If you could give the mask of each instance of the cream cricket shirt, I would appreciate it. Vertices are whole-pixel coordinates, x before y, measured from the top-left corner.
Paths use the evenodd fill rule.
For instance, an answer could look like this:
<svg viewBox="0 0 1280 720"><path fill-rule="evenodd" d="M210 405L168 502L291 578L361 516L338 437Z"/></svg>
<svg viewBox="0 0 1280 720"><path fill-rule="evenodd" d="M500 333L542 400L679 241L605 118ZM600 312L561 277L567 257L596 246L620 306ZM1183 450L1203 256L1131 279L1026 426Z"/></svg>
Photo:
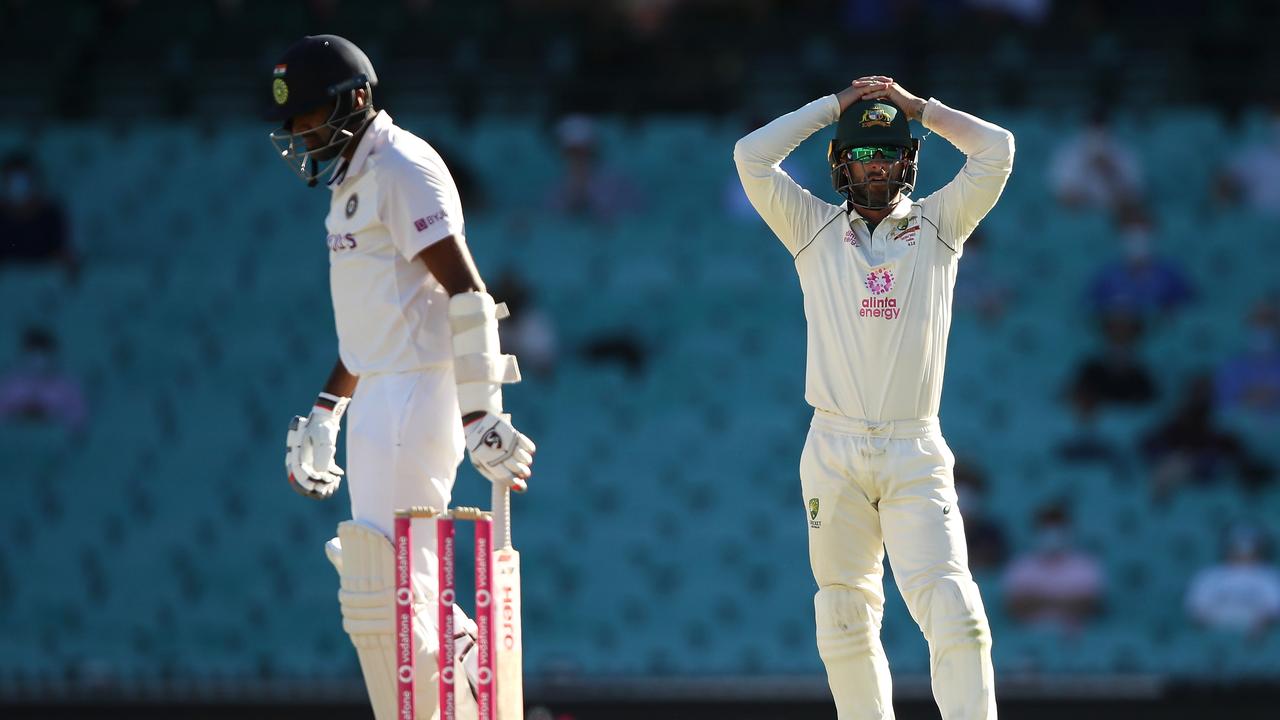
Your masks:
<svg viewBox="0 0 1280 720"><path fill-rule="evenodd" d="M737 144L733 154L745 192L758 212L792 254L803 292L808 329L806 400L817 409L872 422L929 418L938 415L957 264L963 243L999 198L1012 167L1014 143L1010 132L930 99L923 113L923 124L954 144L968 158L959 174L949 184L922 200L903 199L872 233L859 214L827 203L796 184L779 166L793 149L812 134L837 121L841 110L834 94L814 101L745 136Z"/></svg>
<svg viewBox="0 0 1280 720"><path fill-rule="evenodd" d="M350 372L358 376L408 371L451 362L451 338L447 315L448 295L415 255L451 234L463 238L462 207L452 178L440 155L425 141L394 125L388 113L379 112L360 140L343 180L332 185L331 205L326 221L332 299L341 360Z"/></svg>

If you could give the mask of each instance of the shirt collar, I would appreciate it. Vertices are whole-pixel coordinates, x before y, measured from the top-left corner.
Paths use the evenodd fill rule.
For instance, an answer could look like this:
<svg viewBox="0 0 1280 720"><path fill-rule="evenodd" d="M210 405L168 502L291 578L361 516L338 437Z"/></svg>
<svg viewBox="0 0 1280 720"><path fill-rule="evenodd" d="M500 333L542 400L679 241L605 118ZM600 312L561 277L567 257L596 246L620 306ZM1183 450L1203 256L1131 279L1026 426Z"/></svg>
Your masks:
<svg viewBox="0 0 1280 720"><path fill-rule="evenodd" d="M897 221L903 219L909 215L914 202L909 196L903 194L895 206L885 218L884 221ZM850 202L846 201L844 205L845 211L850 217L851 222L861 220L866 223L866 219L854 209L854 207Z"/></svg>
<svg viewBox="0 0 1280 720"><path fill-rule="evenodd" d="M393 126L393 120L387 111L383 110L378 112L365 130L345 171L345 177L351 177L359 174L368 157L384 144Z"/></svg>

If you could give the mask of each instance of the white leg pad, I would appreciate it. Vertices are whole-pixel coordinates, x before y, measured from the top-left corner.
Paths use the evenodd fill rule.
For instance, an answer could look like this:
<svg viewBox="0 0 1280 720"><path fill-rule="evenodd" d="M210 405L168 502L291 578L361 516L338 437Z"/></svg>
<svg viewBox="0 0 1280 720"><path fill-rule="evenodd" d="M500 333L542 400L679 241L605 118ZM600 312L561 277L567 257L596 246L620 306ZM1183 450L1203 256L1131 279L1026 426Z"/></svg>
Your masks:
<svg viewBox="0 0 1280 720"><path fill-rule="evenodd" d="M378 530L359 521L345 521L338 525L338 538L326 544L326 554L339 570L341 585L339 595L344 627L356 650L376 720L395 720L396 681L394 655L394 562L391 542Z"/></svg>
<svg viewBox="0 0 1280 720"><path fill-rule="evenodd" d="M847 586L833 585L820 588L815 596L815 608L818 651L826 668L839 720L890 720L894 717L891 699L891 682L887 660L880 639L880 633L883 608L863 591Z"/></svg>
<svg viewBox="0 0 1280 720"><path fill-rule="evenodd" d="M991 633L977 586L969 577L945 576L913 592L904 594L929 644L934 695L944 720L996 720L993 665L991 658Z"/></svg>

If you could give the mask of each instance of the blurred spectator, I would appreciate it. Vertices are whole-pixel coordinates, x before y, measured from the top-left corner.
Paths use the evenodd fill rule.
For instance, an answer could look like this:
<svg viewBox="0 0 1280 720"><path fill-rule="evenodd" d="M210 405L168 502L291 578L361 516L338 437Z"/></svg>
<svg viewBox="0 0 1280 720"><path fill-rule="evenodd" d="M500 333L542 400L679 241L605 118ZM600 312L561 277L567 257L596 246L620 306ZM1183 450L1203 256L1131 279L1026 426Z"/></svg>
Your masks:
<svg viewBox="0 0 1280 720"><path fill-rule="evenodd" d="M641 375L645 371L649 357L649 350L637 337L626 329L601 332L586 340L582 349L583 359L592 364L603 364L616 363L620 365L632 376Z"/></svg>
<svg viewBox="0 0 1280 720"><path fill-rule="evenodd" d="M15 367L0 378L0 423L16 419L59 424L69 430L76 431L83 427L87 413L82 390L79 383L58 367L58 347L56 339L48 332L39 328L29 328L23 333L20 355Z"/></svg>
<svg viewBox="0 0 1280 720"><path fill-rule="evenodd" d="M512 315L499 325L502 346L504 350L518 357L521 367L543 377L553 374L558 358L558 347L556 331L551 317L536 303L532 289L519 275L508 269L501 274L492 288L492 293L499 302L506 302Z"/></svg>
<svg viewBox="0 0 1280 720"><path fill-rule="evenodd" d="M580 115L569 115L559 122L556 132L564 165L564 175L553 186L547 196L546 203L551 210L565 215L603 221L614 220L619 216L637 209L643 204L636 190L626 178L603 167L598 163L598 141L595 124L590 118Z"/></svg>
<svg viewBox="0 0 1280 720"><path fill-rule="evenodd" d="M954 293L954 304L959 309L976 312L984 320L991 323L999 322L1013 293L1010 287L999 277L988 261L985 246L985 232L980 225L965 241L963 246L964 272L957 275Z"/></svg>
<svg viewBox="0 0 1280 720"><path fill-rule="evenodd" d="M1076 400L1083 394L1087 401L1099 405L1116 405L1137 406L1151 403L1157 397L1157 389L1147 368L1137 356L1136 346L1143 328L1140 318L1124 313L1112 313L1102 318L1102 330L1105 347L1102 353L1086 359L1076 371L1070 390L1071 397Z"/></svg>
<svg viewBox="0 0 1280 720"><path fill-rule="evenodd" d="M1265 141L1241 148L1221 174L1218 191L1221 199L1228 205L1244 204L1257 211L1271 215L1280 215L1280 100L1275 100L1273 104Z"/></svg>
<svg viewBox="0 0 1280 720"><path fill-rule="evenodd" d="M1255 306L1249 316L1248 347L1246 351L1226 361L1219 369L1216 376L1216 393L1219 408L1230 410L1240 408L1260 413L1275 414L1280 413L1280 309L1272 302L1262 301Z"/></svg>
<svg viewBox="0 0 1280 720"><path fill-rule="evenodd" d="M958 499L957 504L963 518L964 533L967 543L970 568L976 572L993 571L1002 567L1007 558L1007 544L1004 530L985 511L986 488L987 484L985 474L977 467L967 462L956 463L954 470L954 483Z"/></svg>
<svg viewBox="0 0 1280 720"><path fill-rule="evenodd" d="M1109 434L1102 431L1097 425L1098 399L1091 390L1074 386L1069 393L1068 400L1073 426L1057 443L1054 450L1056 458L1066 464L1093 464L1104 465L1116 471L1118 476L1122 475L1126 464L1123 450Z"/></svg>
<svg viewBox="0 0 1280 720"><path fill-rule="evenodd" d="M1062 205L1074 209L1115 208L1131 202L1142 193L1143 171L1137 155L1112 134L1106 112L1099 110L1094 112L1087 129L1060 145L1054 152L1049 169L1049 181L1053 192Z"/></svg>
<svg viewBox="0 0 1280 720"><path fill-rule="evenodd" d="M1153 468L1154 492L1157 498L1163 497L1174 487L1189 482L1205 484L1220 481L1233 475L1248 486L1258 486L1270 480L1271 469L1262 461L1252 455L1238 436L1218 427L1214 415L1212 382L1208 376L1194 377L1187 386L1183 401L1173 410L1172 415L1142 440L1142 452Z"/></svg>
<svg viewBox="0 0 1280 720"><path fill-rule="evenodd" d="M1193 294L1191 283L1182 267L1173 260L1155 255L1153 251L1154 236L1152 219L1141 206L1130 204L1117 211L1118 237L1124 258L1100 267L1089 289L1089 301L1096 312L1124 311L1138 313L1147 317L1170 313L1190 300Z"/></svg>
<svg viewBox="0 0 1280 720"><path fill-rule="evenodd" d="M1187 611L1195 621L1209 628L1258 635L1271 627L1280 617L1280 573L1274 565L1263 561L1263 536L1255 527L1237 526L1228 533L1223 563L1202 569L1192 580L1186 598Z"/></svg>
<svg viewBox="0 0 1280 720"><path fill-rule="evenodd" d="M64 211L59 205L45 195L41 176L31 158L20 152L6 158L0 166L0 266L10 263L62 263L70 275L76 271L76 258L71 247L68 228Z"/></svg>
<svg viewBox="0 0 1280 720"><path fill-rule="evenodd" d="M1052 0L966 0L966 4L975 10L999 15L1007 17L1029 26L1038 26L1046 20L1051 10Z"/></svg>
<svg viewBox="0 0 1280 720"><path fill-rule="evenodd" d="M1062 505L1053 505L1042 510L1037 514L1035 550L1014 559L1003 579L1004 595L1009 615L1022 622L1048 625L1070 630L1076 629L1099 613L1104 590L1104 574L1096 557L1074 548L1069 514Z"/></svg>

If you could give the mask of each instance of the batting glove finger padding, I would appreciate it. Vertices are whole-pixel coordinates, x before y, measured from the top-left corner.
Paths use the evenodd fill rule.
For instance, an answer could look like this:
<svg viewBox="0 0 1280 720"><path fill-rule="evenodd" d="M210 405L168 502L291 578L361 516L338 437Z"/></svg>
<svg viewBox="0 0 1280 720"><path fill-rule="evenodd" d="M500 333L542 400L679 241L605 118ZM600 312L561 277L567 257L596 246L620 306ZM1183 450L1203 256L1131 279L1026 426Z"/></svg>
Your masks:
<svg viewBox="0 0 1280 720"><path fill-rule="evenodd" d="M291 486L302 495L317 499L326 499L336 493L344 471L333 462L341 418L350 398L340 398L323 392L307 418L295 416L291 422L286 440L286 470Z"/></svg>

